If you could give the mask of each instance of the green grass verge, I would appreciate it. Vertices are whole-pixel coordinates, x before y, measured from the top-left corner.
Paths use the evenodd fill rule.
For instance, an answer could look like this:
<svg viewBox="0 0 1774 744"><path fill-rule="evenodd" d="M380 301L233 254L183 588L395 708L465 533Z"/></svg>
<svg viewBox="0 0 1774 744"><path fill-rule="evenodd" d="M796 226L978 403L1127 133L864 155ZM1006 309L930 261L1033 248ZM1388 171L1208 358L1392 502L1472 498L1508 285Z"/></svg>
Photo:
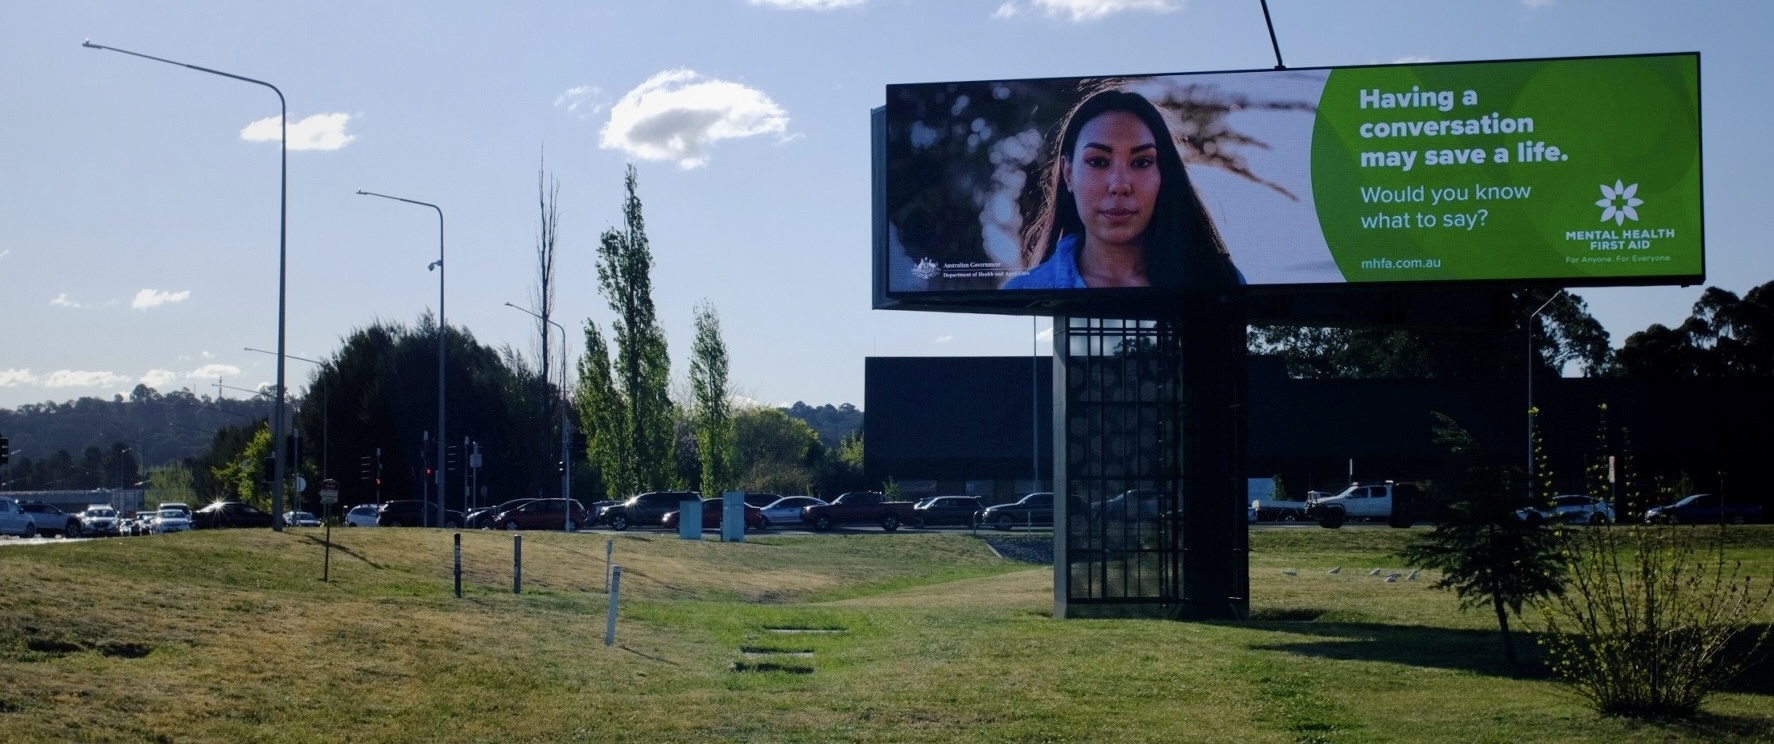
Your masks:
<svg viewBox="0 0 1774 744"><path fill-rule="evenodd" d="M1413 530L1296 528L1252 532L1252 621L1240 623L1051 619L1052 569L1005 561L968 534L766 536L738 544L681 541L664 535L531 533L523 535L524 594L512 593L513 537L493 532L463 533L464 598L452 596L451 533L437 530L335 530L329 582L322 582L321 531L210 531L141 538L0 547L0 742L754 741L759 742L1000 741L1004 742L1759 741L1774 740L1774 673L1767 664L1707 704L1701 719L1649 724L1596 717L1547 679L1527 637L1520 669L1505 665L1491 616L1458 611L1453 595L1427 588L1434 576L1389 583L1369 572L1409 572L1392 555ZM1733 530L1730 551L1765 581L1774 570L1774 526ZM618 644L605 647L604 541L624 568Z"/></svg>

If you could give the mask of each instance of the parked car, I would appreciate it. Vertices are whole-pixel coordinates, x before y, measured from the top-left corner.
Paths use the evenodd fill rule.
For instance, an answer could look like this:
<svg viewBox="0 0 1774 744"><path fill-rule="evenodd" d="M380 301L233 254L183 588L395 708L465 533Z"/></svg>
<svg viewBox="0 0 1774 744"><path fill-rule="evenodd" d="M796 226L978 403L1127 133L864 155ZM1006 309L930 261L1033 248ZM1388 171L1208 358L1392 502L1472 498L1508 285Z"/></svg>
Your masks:
<svg viewBox="0 0 1774 744"><path fill-rule="evenodd" d="M766 506L780 499L780 494L764 492L745 492L744 497L744 501L749 505L759 508Z"/></svg>
<svg viewBox="0 0 1774 744"><path fill-rule="evenodd" d="M510 500L497 504L477 508L464 513L463 528L474 529L493 529L495 518L500 514L537 499L527 497Z"/></svg>
<svg viewBox="0 0 1774 744"><path fill-rule="evenodd" d="M1612 522L1615 518L1613 508L1604 501L1594 499L1586 495L1574 494L1555 496L1550 505L1538 505L1524 508L1517 511L1517 517L1532 522L1557 522L1599 525Z"/></svg>
<svg viewBox="0 0 1774 744"><path fill-rule="evenodd" d="M154 523L155 512L149 511L139 511L130 513L120 521L119 530L120 535L138 536L152 534Z"/></svg>
<svg viewBox="0 0 1774 744"><path fill-rule="evenodd" d="M1645 518L1646 523L1688 524L1711 523L1723 523L1742 524L1761 520L1763 510L1761 505L1737 500L1726 500L1722 496L1713 494L1693 494L1673 504L1655 507L1647 511Z"/></svg>
<svg viewBox="0 0 1774 744"><path fill-rule="evenodd" d="M380 504L361 504L353 507L345 513L344 526L349 527L366 526L371 527L378 526L377 522L380 510Z"/></svg>
<svg viewBox="0 0 1774 744"><path fill-rule="evenodd" d="M802 524L802 509L809 506L826 505L824 500L810 496L784 496L760 508L764 528L792 524L797 525Z"/></svg>
<svg viewBox="0 0 1774 744"><path fill-rule="evenodd" d="M510 509L499 513L493 518L492 525L494 529L509 530L561 530L574 531L590 523L590 515L583 505L575 500L551 498L547 499L526 499ZM569 518L567 505L570 500L572 514Z"/></svg>
<svg viewBox="0 0 1774 744"><path fill-rule="evenodd" d="M273 523L273 515L245 502L233 501L223 501L210 504L194 512L191 518L192 528L197 529L230 528L250 528L271 527Z"/></svg>
<svg viewBox="0 0 1774 744"><path fill-rule="evenodd" d="M163 503L158 508L153 519L152 533L169 533L185 531L192 529L191 510L184 503Z"/></svg>
<svg viewBox="0 0 1774 744"><path fill-rule="evenodd" d="M1321 526L1334 529L1353 519L1386 520L1391 527L1403 528L1411 526L1415 518L1415 512L1421 508L1422 492L1416 484L1387 481L1381 483L1354 483L1337 494L1308 501L1308 515L1318 520Z"/></svg>
<svg viewBox="0 0 1774 744"><path fill-rule="evenodd" d="M36 515L23 511L16 500L8 497L0 496L0 535L9 534L27 538L35 538L39 532L35 519Z"/></svg>
<svg viewBox="0 0 1774 744"><path fill-rule="evenodd" d="M115 508L107 504L92 504L80 516L83 532L88 535L103 536L117 536L123 533L120 527L121 517Z"/></svg>
<svg viewBox="0 0 1774 744"><path fill-rule="evenodd" d="M656 526L660 524L666 512L677 510L680 502L687 500L700 500L700 493L692 491L663 491L639 494L619 504L612 505L599 516L599 521L618 531L626 530L632 525Z"/></svg>
<svg viewBox="0 0 1774 744"><path fill-rule="evenodd" d="M445 510L443 514L443 524L437 525L436 506L421 500L395 500L382 503L377 518L377 525L388 527L421 527L430 523L447 528L458 528L462 526L462 513L452 510Z"/></svg>
<svg viewBox="0 0 1774 744"><path fill-rule="evenodd" d="M939 496L918 502L913 509L912 523L919 527L950 526L974 526L976 517L984 510L984 506L977 497L967 496Z"/></svg>
<svg viewBox="0 0 1774 744"><path fill-rule="evenodd" d="M304 511L291 511L284 514L284 521L286 525L297 527L319 527L324 525L321 519L312 513Z"/></svg>
<svg viewBox="0 0 1774 744"><path fill-rule="evenodd" d="M1038 526L1051 527L1053 523L1053 492L1037 492L1029 494L1014 502L987 507L978 514L978 524L1000 530L1018 526L1031 527Z"/></svg>
<svg viewBox="0 0 1774 744"><path fill-rule="evenodd" d="M41 502L22 502L17 505L20 510L33 516L37 533L46 536L79 537L82 533L82 523L77 515L65 513L55 506Z"/></svg>
<svg viewBox="0 0 1774 744"><path fill-rule="evenodd" d="M882 492L867 491L856 491L842 494L826 505L816 505L804 507L802 520L817 530L826 531L837 525L860 523L875 523L880 525L884 531L895 531L901 524L913 521L914 502L888 500Z"/></svg>
<svg viewBox="0 0 1774 744"><path fill-rule="evenodd" d="M724 499L719 496L702 501L702 524L705 529L719 529L724 521ZM748 503L743 506L745 527L749 529L761 529L765 526L762 510ZM661 516L661 524L664 528L674 530L678 528L681 509L675 509Z"/></svg>

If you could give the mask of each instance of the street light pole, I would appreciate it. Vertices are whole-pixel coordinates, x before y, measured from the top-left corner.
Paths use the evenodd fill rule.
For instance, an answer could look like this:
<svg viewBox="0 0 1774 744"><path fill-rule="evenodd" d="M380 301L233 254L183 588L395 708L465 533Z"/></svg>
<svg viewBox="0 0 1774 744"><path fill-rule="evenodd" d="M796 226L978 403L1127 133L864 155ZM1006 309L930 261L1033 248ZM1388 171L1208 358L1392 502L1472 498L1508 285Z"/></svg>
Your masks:
<svg viewBox="0 0 1774 744"><path fill-rule="evenodd" d="M1529 317L1527 323L1527 388L1528 408L1527 431L1528 435L1527 448L1527 472L1529 480L1529 494L1533 492L1536 469L1534 459L1534 442L1535 416L1533 387L1534 349L1533 342L1535 322L1540 314L1555 300L1564 295L1562 289L1542 303Z"/></svg>
<svg viewBox="0 0 1774 744"><path fill-rule="evenodd" d="M331 394L323 391L323 456L322 479L329 477L330 441L329 437L330 423L330 406L328 400ZM320 361L294 355L283 355L287 358L310 363L324 368L324 364ZM245 346L243 350L275 355L276 352Z"/></svg>
<svg viewBox="0 0 1774 744"><path fill-rule="evenodd" d="M444 526L444 516L446 457L445 416L446 412L445 389L445 339L447 325L445 319L444 228L444 216L441 208L434 204L400 197L360 190L356 194L374 196L431 208L437 212L439 225L439 258L427 268L437 270L439 275L438 350L438 365L436 459L437 466L434 470L438 503L436 508L437 526Z"/></svg>
<svg viewBox="0 0 1774 744"><path fill-rule="evenodd" d="M567 511L564 520L564 527L570 527L572 518L571 485L571 464L566 400L567 372L566 332L562 325L552 320L506 301L505 305L552 325L561 332L562 340L560 347L563 361L560 366L562 379L559 391L559 416L561 437L562 494L565 501L563 508Z"/></svg>
<svg viewBox="0 0 1774 744"><path fill-rule="evenodd" d="M268 82L217 70L98 44L85 40L81 44L86 48L112 51L263 86L273 91L280 100L280 206L277 332L278 359L276 369L276 385L280 394L285 388L285 367L283 355L286 345L287 189L287 103L280 89ZM279 394L274 410L273 434L274 448L273 531L283 531L283 518L285 464L281 452L286 422L286 409L283 396Z"/></svg>

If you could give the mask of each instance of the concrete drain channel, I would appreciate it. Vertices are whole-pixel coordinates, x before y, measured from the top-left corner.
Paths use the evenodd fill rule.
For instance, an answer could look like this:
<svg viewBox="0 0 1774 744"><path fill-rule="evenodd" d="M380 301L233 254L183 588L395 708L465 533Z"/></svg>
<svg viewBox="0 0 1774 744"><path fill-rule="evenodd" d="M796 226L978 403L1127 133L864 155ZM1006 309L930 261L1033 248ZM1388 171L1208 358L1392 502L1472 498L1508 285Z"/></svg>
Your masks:
<svg viewBox="0 0 1774 744"><path fill-rule="evenodd" d="M768 645L743 646L739 649L742 659L734 662L732 671L739 672L802 674L812 674L815 670L812 661L815 655L814 649L802 647L788 647ZM763 629L766 633L785 636L802 635L834 635L844 633L846 629L836 628L771 627Z"/></svg>

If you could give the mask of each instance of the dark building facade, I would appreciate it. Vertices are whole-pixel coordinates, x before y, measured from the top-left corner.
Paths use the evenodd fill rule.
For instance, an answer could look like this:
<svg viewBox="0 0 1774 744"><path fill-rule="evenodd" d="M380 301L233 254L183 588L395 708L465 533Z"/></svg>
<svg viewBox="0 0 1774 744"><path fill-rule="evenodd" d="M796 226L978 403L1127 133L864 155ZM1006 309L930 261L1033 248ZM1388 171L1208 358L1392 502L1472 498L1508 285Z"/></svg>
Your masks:
<svg viewBox="0 0 1774 744"><path fill-rule="evenodd" d="M1251 357L1246 388L1246 478L1281 476L1288 491L1335 490L1353 480L1420 480L1434 477L1444 454L1433 438L1434 412L1444 413L1474 434L1497 465L1526 465L1529 458L1527 380L1289 380L1278 358ZM893 478L908 496L941 493L970 493L996 503L1028 491L1052 489L1052 360L1048 357L877 357L866 360L865 468L872 482ZM1640 477L1671 484L1685 477L1693 488L1769 503L1759 467L1774 447L1774 381L1745 379L1657 381L1605 378L1536 378L1534 396L1548 466L1560 493L1583 490L1585 468L1607 454L1631 458ZM1610 434L1602 441L1603 405Z"/></svg>

